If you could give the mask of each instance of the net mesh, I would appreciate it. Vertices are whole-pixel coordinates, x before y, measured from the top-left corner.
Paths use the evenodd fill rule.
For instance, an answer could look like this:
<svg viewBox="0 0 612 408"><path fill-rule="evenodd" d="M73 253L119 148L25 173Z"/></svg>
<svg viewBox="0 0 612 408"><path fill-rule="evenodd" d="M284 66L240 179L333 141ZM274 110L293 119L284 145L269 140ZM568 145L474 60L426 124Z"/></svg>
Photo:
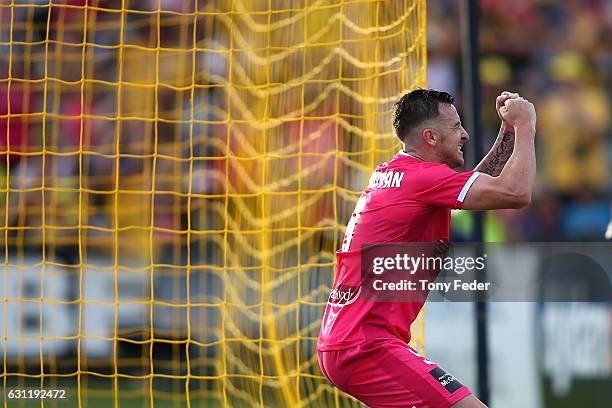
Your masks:
<svg viewBox="0 0 612 408"><path fill-rule="evenodd" d="M390 125L391 104L407 90L425 86L425 1L255 0L214 1L130 0L5 1L0 4L0 151L3 276L1 280L4 391L26 387L65 388L75 406L356 406L356 402L331 387L318 370L315 348L322 313L334 275L335 255L348 217L375 164L388 159L399 147ZM422 318L413 330L415 346L422 347ZM61 407L62 400L47 400L44 405ZM5 399L4 406L26 403Z"/></svg>

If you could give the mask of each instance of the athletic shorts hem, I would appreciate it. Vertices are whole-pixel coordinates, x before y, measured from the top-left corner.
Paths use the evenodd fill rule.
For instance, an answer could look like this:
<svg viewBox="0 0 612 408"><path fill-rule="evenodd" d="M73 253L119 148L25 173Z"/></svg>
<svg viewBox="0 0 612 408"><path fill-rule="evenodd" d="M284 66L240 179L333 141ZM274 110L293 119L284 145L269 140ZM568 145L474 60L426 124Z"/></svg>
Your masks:
<svg viewBox="0 0 612 408"><path fill-rule="evenodd" d="M462 384L452 375L435 363L426 359L401 340L373 339L358 346L340 350L318 351L319 363L324 376L337 388L351 395L371 407L422 407L449 408L472 393L468 387Z"/></svg>
<svg viewBox="0 0 612 408"><path fill-rule="evenodd" d="M448 407L449 408L453 405L459 402L463 399L473 394L470 389L466 386L463 386L461 389L457 390L457 394L450 397L448 399L449 404Z"/></svg>

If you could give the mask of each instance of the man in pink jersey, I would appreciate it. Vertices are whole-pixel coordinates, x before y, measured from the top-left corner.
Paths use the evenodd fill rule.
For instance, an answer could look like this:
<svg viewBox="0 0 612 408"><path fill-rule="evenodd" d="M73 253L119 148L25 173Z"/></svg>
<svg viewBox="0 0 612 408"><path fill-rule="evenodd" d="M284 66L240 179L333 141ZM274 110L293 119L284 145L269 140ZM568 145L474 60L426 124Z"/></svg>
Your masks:
<svg viewBox="0 0 612 408"><path fill-rule="evenodd" d="M423 358L407 345L410 340L410 325L416 318L425 301L381 301L365 296L361 270L362 245L378 243L418 242L422 243L449 242L450 209L482 210L525 207L530 201L536 172L534 143L536 116L534 106L516 93L504 92L496 99L496 107L502 123L499 135L491 150L474 170L459 173L452 169L464 165L463 146L469 139L453 104L454 98L446 92L419 89L405 95L396 103L393 121L394 131L405 146L392 160L377 167L359 200L348 224L341 249L337 253L336 277L324 315L317 346L320 366L324 374L335 386L372 407L449 407L472 408L485 406L459 381L436 364Z"/></svg>

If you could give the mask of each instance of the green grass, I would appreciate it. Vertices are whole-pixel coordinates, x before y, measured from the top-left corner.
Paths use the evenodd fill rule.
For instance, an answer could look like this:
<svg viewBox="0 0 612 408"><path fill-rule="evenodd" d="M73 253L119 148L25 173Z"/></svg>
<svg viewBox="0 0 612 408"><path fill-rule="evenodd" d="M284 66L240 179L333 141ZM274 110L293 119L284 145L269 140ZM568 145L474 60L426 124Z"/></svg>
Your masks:
<svg viewBox="0 0 612 408"><path fill-rule="evenodd" d="M119 379L116 383L111 379L88 376L81 376L81 398L79 403L77 383L77 378L45 378L44 389L66 389L67 399L45 400L43 404L38 400L25 400L11 399L7 400L7 407L45 407L54 408L77 407L106 408L110 407L143 408L153 407L166 408L188 407L184 386L184 381L164 379L154 379L153 400L151 404L149 379ZM195 407L222 407L221 402L211 396L211 393L203 389L197 389L197 383L192 380L190 384L190 406ZM4 398L10 389L40 389L40 378L7 377L5 392L2 393L1 406L4 406ZM117 396L115 400L115 388Z"/></svg>

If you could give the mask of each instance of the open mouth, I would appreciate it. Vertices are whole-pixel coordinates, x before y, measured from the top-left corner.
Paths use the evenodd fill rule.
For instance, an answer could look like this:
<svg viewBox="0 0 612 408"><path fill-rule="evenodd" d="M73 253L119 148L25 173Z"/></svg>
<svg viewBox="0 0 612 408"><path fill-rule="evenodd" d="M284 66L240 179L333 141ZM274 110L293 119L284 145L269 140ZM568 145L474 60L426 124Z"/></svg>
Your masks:
<svg viewBox="0 0 612 408"><path fill-rule="evenodd" d="M463 145L459 145L458 147L458 151L462 153L463 153Z"/></svg>

